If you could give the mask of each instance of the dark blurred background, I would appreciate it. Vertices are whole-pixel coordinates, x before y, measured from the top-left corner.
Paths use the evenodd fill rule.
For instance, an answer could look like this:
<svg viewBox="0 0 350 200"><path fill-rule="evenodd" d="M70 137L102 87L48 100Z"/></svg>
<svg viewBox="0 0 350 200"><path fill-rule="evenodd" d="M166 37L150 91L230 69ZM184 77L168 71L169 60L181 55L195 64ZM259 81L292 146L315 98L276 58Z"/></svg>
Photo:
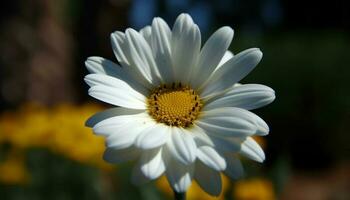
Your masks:
<svg viewBox="0 0 350 200"><path fill-rule="evenodd" d="M271 134L261 139L268 158L263 165L247 161L247 179L262 179L274 185L269 189L273 195L264 199L328 199L342 200L350 199L350 98L349 85L350 8L346 0L322 1L253 0L99 0L31 0L1 1L0 12L0 160L5 167L0 167L0 173L13 173L14 177L0 179L0 194L6 199L100 199L128 198L161 199L153 187L139 188L119 185L128 184L121 172L128 171L129 165L110 171L111 166L102 166L103 160L91 165L90 158L73 157L70 152L51 149L69 148L69 142L76 148L74 141L80 138L61 138L63 134L76 133L88 115L104 108L87 95L87 88L82 79L88 73L83 64L86 58L93 55L105 57L115 61L109 40L110 33L116 30L124 31L128 27L139 29L151 23L153 17L159 16L165 19L171 27L177 16L183 12L189 13L200 27L203 41L220 26L229 25L236 31L230 50L235 53L251 47L260 47L264 54L262 62L242 83L261 83L274 88L277 98L273 104L255 111L267 121L271 128ZM236 182L230 182L230 187L222 199L247 199L244 195L240 196ZM30 135L26 142L20 134L26 135L38 129L45 135L43 144L32 144ZM49 178L39 173L58 164L67 169L59 174L56 169L48 170ZM55 132L62 126L67 130L54 139L49 133ZM6 167L7 161L21 157L16 166ZM103 146L93 153L95 159L100 159ZM46 159L43 164L38 167L37 159ZM67 122L72 114L76 116L76 121ZM57 140L67 142L57 148ZM263 199L261 194L249 199ZM83 129L83 133L92 135L90 130ZM129 191L135 191L136 195L127 196ZM52 119L60 119L63 123L58 124ZM23 145L18 147L18 140L22 140ZM114 180L109 180L109 174L113 174ZM25 169L12 172L16 167ZM39 183L37 175L44 178ZM76 183L71 185L73 178Z"/></svg>

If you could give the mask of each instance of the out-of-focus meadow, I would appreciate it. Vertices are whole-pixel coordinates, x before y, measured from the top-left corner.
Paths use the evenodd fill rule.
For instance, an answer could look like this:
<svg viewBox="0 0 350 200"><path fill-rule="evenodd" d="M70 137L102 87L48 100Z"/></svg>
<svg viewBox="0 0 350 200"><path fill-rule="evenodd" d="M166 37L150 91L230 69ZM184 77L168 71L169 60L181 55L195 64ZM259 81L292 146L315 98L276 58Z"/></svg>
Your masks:
<svg viewBox="0 0 350 200"><path fill-rule="evenodd" d="M132 163L113 166L102 161L104 146L103 138L93 135L91 129L85 127L84 122L90 115L108 107L87 96L87 88L82 79L87 73L83 63L88 56L98 55L116 61L109 43L109 34L116 30L124 31L128 26L138 29L150 23L154 16L161 16L171 25L180 12L189 12L201 29L203 41L217 28L223 25L230 25L236 32L230 50L236 53L249 47L260 47L265 57L255 70L241 82L265 84L275 89L277 98L273 104L255 111L267 121L271 128L270 136L257 139L265 151L267 159L263 164L242 160L247 173L243 179L233 182L223 176L223 193L218 199L257 200L283 199L288 200L350 200L350 94L349 90L350 58L348 49L350 44L350 16L344 0L301 4L293 1L281 0L258 1L226 0L168 0L164 1L146 0L111 0L97 1L13 0L1 2L0 11L0 199L107 199L172 199L172 193L164 177L141 187L134 186L129 182ZM188 193L188 199L214 199L204 193L197 184L193 184Z"/></svg>

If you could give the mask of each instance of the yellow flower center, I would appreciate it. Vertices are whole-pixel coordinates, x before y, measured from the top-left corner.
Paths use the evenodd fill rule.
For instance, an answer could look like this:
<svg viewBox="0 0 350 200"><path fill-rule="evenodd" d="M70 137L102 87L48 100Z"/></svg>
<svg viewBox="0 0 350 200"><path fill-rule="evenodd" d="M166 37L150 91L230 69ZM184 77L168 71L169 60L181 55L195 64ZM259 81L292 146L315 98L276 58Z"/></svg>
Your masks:
<svg viewBox="0 0 350 200"><path fill-rule="evenodd" d="M197 118L200 111L202 107L202 103L199 96L195 91L188 86L182 86L181 83L177 84L173 83L172 85L168 85L164 84L153 90L152 94L148 97L148 110L150 115L158 122L166 124L170 126L187 127L191 125L193 121Z"/></svg>

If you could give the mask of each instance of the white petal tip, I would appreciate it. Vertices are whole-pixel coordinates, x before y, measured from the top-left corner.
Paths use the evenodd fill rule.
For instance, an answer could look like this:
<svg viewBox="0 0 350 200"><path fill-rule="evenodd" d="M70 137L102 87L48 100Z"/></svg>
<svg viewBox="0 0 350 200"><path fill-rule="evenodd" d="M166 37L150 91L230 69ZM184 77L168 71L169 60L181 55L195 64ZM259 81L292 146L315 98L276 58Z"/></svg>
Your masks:
<svg viewBox="0 0 350 200"><path fill-rule="evenodd" d="M270 130L268 126L265 122L260 122L258 126L257 132L256 135L263 136L265 136L269 134Z"/></svg>
<svg viewBox="0 0 350 200"><path fill-rule="evenodd" d="M191 18L192 17L188 14L186 13L182 13L178 16L181 17L187 17Z"/></svg>
<svg viewBox="0 0 350 200"><path fill-rule="evenodd" d="M257 59L261 59L263 56L263 55L262 51L258 48L257 47L256 54Z"/></svg>
<svg viewBox="0 0 350 200"><path fill-rule="evenodd" d="M221 31L228 35L229 35L229 36L232 40L233 34L234 36L234 31L231 27L227 26L224 26L220 28L219 31Z"/></svg>
<svg viewBox="0 0 350 200"><path fill-rule="evenodd" d="M246 157L260 163L264 162L265 158L265 154L261 147L260 146L253 138L249 137L247 137L247 139L242 143L240 153Z"/></svg>
<svg viewBox="0 0 350 200"><path fill-rule="evenodd" d="M137 31L131 28L127 28L125 31L126 35L128 35L133 34L131 35L139 34Z"/></svg>
<svg viewBox="0 0 350 200"><path fill-rule="evenodd" d="M185 13L183 13L179 15L177 19L177 20L181 20L182 22L182 20L187 23L192 24L193 23L193 19L192 18L189 14Z"/></svg>
<svg viewBox="0 0 350 200"><path fill-rule="evenodd" d="M112 32L110 35L110 39L113 40L117 39L116 38L116 32Z"/></svg>
<svg viewBox="0 0 350 200"><path fill-rule="evenodd" d="M154 19L153 17L152 24L158 22L159 21L163 21L163 19L159 17L155 17Z"/></svg>

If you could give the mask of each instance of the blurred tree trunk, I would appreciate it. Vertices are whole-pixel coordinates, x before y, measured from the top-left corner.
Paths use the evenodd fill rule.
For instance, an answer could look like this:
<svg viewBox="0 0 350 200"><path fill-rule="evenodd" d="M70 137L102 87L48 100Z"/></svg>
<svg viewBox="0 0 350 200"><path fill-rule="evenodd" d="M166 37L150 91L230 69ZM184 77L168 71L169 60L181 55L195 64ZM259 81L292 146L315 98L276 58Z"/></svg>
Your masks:
<svg viewBox="0 0 350 200"><path fill-rule="evenodd" d="M14 107L24 102L34 102L46 105L52 105L61 102L75 102L86 99L87 89L83 81L83 77L87 72L84 66L84 61L88 56L97 55L113 59L113 53L109 43L109 34L116 30L124 30L127 25L127 16L129 1L116 1L112 0L98 1L89 0L83 1L70 1L40 0L32 1L20 0L14 2L9 8L11 12L2 13L0 32L0 48L1 52L0 59L0 110L9 106Z"/></svg>

